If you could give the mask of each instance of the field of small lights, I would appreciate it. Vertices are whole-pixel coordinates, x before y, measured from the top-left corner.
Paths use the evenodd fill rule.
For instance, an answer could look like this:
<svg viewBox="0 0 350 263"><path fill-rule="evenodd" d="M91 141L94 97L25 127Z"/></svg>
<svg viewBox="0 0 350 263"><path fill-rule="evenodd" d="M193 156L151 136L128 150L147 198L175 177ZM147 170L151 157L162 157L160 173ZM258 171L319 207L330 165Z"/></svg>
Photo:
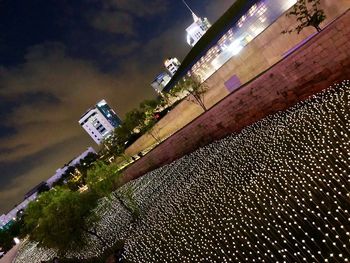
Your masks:
<svg viewBox="0 0 350 263"><path fill-rule="evenodd" d="M96 227L101 235L105 236L112 246L119 239L125 240L124 253L125 262L317 262L348 262L350 258L350 83L346 81L288 110L269 117L245 129L240 133L208 145L168 165L149 173L118 190L122 192L130 186L134 189L134 196L141 210L141 216L133 222L129 213L112 198L105 202L111 202L107 206L101 204L100 209L101 220ZM45 260L53 256L54 252L36 248L34 244L28 243L22 246L21 253L16 262L25 262L33 254L40 260ZM68 257L85 258L99 255L105 248L99 247L98 242L91 240L90 245L85 252L72 252Z"/></svg>

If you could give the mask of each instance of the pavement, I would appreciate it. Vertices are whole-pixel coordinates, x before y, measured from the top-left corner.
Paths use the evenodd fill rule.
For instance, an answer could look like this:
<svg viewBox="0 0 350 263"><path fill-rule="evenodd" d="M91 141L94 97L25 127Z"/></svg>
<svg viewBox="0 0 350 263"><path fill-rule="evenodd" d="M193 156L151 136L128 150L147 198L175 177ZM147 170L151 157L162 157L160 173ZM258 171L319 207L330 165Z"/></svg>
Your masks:
<svg viewBox="0 0 350 263"><path fill-rule="evenodd" d="M13 262L13 259L14 261L16 255L19 248L19 244L15 246L12 249L6 253L3 258L0 259L0 263L9 263Z"/></svg>

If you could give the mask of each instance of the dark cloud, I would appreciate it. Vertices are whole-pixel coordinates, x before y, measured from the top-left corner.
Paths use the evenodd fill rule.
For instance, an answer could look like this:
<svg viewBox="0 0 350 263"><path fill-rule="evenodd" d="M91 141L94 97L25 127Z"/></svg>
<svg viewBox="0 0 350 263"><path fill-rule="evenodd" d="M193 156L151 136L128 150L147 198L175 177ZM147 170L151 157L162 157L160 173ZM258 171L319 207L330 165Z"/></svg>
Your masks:
<svg viewBox="0 0 350 263"><path fill-rule="evenodd" d="M126 12L139 17L152 16L166 11L167 7L168 9L169 2L165 0L155 0L151 1L137 0L108 0L104 1L104 8L121 10L122 11Z"/></svg>
<svg viewBox="0 0 350 263"><path fill-rule="evenodd" d="M88 41L94 42L93 49L105 55L114 67L102 70L100 66L103 62L87 57L72 55L70 47L64 41L48 42L29 46L20 63L9 66L0 64L0 111L2 118L0 137L0 168L2 172L0 176L0 214L20 200L30 188L53 175L56 169L94 143L78 124L79 117L90 107L103 98L122 116L146 98L153 98L155 94L150 84L155 75L164 70L163 65L164 58L177 56L181 61L190 49L186 43L185 29L191 22L191 14L184 15L185 19L173 19L169 21L169 17L178 17L168 7L175 3L163 0L149 1L133 0L129 1L119 0L107 0L88 14L89 20L84 22L89 29L98 28L98 38L103 37L104 41L95 41L86 37L80 45L84 47ZM217 14L224 11L231 1L208 1L207 12L211 13L215 9ZM76 44L83 32L77 32L77 38L73 38ZM152 27L145 22L152 18L158 21L151 23ZM83 0L91 3L102 3L95 0Z"/></svg>
<svg viewBox="0 0 350 263"><path fill-rule="evenodd" d="M130 61L117 72L105 73L101 71L89 61L68 57L62 44L56 43L48 43L30 48L27 53L25 62L17 67L6 69L0 79L0 99L10 105L16 98L20 100L10 111L3 111L3 123L9 130L8 136L0 136L0 167L8 167L0 176L0 210L5 211L21 200L23 196L31 187L53 175L54 171L70 159L84 151L87 146L95 144L78 124L79 118L85 111L99 100L105 98L112 107L121 115L138 105L142 100L153 96L153 91L149 86L149 81L154 71L152 66L140 71L141 65L138 59ZM13 168L18 166L23 168L19 170Z"/></svg>
<svg viewBox="0 0 350 263"><path fill-rule="evenodd" d="M112 44L107 47L104 51L107 54L111 55L115 58L120 57L126 57L128 56L140 48L142 45L140 42L136 41L128 41L127 43L121 44Z"/></svg>
<svg viewBox="0 0 350 263"><path fill-rule="evenodd" d="M15 129L5 125L1 124L0 125L0 140L3 137L9 136L7 135L15 132ZM4 112L4 111L0 109L0 112ZM0 148L0 153L1 151L1 146Z"/></svg>
<svg viewBox="0 0 350 263"><path fill-rule="evenodd" d="M136 18L148 18L165 11L167 7L167 1L161 0L150 1L134 0L107 0L102 2L102 8L99 10L89 18L91 24L94 28L111 33L122 34L129 36L133 36L136 35Z"/></svg>
<svg viewBox="0 0 350 263"><path fill-rule="evenodd" d="M1 212L6 212L13 208L15 204L19 204L23 199L25 194L36 185L54 175L57 168L61 167L69 160L83 151L82 145L87 143L88 139L83 136L79 136L62 142L62 143L54 145L37 153L15 161L7 162L0 162L2 170L0 177L0 184L1 188L0 195L0 204Z"/></svg>
<svg viewBox="0 0 350 263"><path fill-rule="evenodd" d="M12 160L33 154L45 148L82 134L82 130L77 123L80 115L89 107L100 99L105 98L120 109L129 109L135 103L133 98L140 99L145 96L148 92L137 92L140 96L133 94L133 88L120 81L117 74L107 74L99 71L91 62L67 57L61 45L51 44L47 44L40 46L36 46L28 51L25 63L15 68L8 69L7 73L3 75L0 81L0 95L4 100L22 97L32 97L33 101L23 102L6 115L6 124L16 129L16 133L0 140L2 147L8 149L21 149L9 151L5 154L0 155L0 161ZM37 100L38 94L48 94L45 99ZM24 147L18 148L19 144Z"/></svg>
<svg viewBox="0 0 350 263"><path fill-rule="evenodd" d="M19 144L14 147L10 148L1 147L0 150L0 159L2 155L3 156L6 156L11 154L17 151L21 151L21 149L23 149L29 145L25 144Z"/></svg>
<svg viewBox="0 0 350 263"><path fill-rule="evenodd" d="M131 15L127 13L116 11L105 11L105 10L97 13L92 19L91 23L93 27L99 30L105 31L110 33L114 33L128 35L135 35L134 22L134 21Z"/></svg>

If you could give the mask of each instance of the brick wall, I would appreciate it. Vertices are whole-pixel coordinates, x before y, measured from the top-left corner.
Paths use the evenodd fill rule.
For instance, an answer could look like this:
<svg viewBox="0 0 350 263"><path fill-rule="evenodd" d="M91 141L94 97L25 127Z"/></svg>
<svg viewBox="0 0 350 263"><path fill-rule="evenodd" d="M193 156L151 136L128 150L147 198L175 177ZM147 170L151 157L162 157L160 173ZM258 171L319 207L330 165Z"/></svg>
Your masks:
<svg viewBox="0 0 350 263"><path fill-rule="evenodd" d="M297 50L269 69L263 74L237 90L212 107L211 109L194 120L154 149L141 159L124 171L124 176L126 180L134 179L151 170L171 162L192 151L202 146L233 133L237 133L243 128L255 122L268 115L284 110L339 81L350 78L350 22L350 11L347 12Z"/></svg>

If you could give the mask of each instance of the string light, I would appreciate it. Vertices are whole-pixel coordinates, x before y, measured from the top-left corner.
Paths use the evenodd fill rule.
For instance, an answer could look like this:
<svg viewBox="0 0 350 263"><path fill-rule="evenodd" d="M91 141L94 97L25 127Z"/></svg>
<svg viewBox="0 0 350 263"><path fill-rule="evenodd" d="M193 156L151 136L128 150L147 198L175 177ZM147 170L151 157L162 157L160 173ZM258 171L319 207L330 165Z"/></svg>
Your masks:
<svg viewBox="0 0 350 263"><path fill-rule="evenodd" d="M285 111L268 117L244 130L237 135L232 135L202 148L170 164L153 171L117 190L122 193L132 186L135 199L141 211L141 218L133 223L130 213L121 206L115 195L102 201L96 211L102 219L96 226L98 233L106 239L111 246L118 240L124 239L126 243L124 256L128 262L348 262L350 256L349 245L350 225L349 225L350 160L350 81L344 82ZM38 262L51 259L55 255L54 251L37 247L34 242L23 242L15 263ZM89 245L81 251L72 251L65 256L69 258L90 258L99 255L105 250L97 240L89 238Z"/></svg>

